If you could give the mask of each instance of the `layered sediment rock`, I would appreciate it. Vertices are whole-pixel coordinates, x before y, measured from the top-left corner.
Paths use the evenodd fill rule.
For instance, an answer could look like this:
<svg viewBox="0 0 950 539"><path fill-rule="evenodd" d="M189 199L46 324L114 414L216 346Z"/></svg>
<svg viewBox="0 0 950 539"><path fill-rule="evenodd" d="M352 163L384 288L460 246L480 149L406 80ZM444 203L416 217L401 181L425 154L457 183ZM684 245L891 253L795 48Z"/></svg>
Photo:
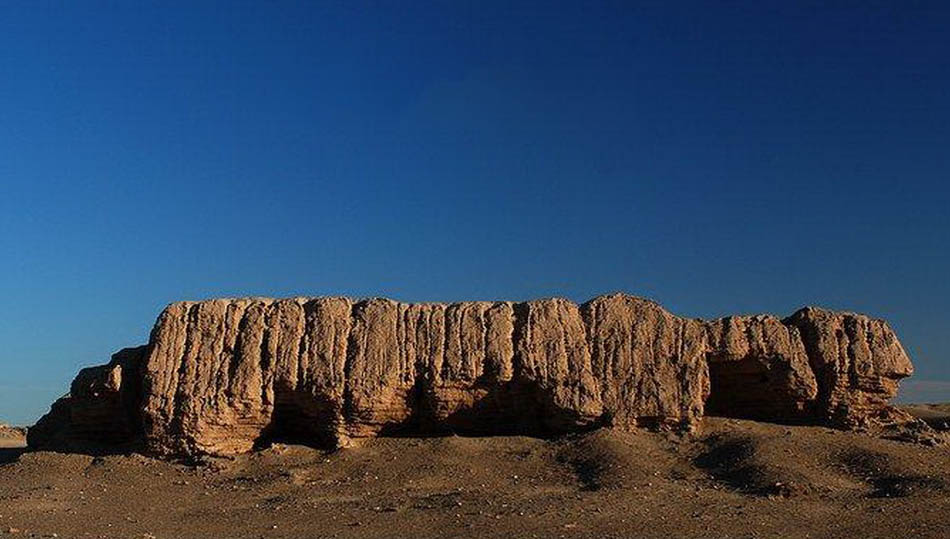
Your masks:
<svg viewBox="0 0 950 539"><path fill-rule="evenodd" d="M141 422L138 407L142 399L141 386L142 368L147 346L122 349L113 355L111 361L105 365L82 369L73 381L67 395L53 403L51 410L27 431L27 442L32 447L48 447L69 450L105 446L135 446L141 438Z"/></svg>
<svg viewBox="0 0 950 539"><path fill-rule="evenodd" d="M755 419L787 421L800 421L811 416L811 406L817 395L817 385L805 347L795 326L786 326L777 317L763 315L759 316L734 316L707 322L707 359L715 385L706 406L709 414Z"/></svg>
<svg viewBox="0 0 950 539"><path fill-rule="evenodd" d="M783 322L799 329L817 382L818 391L815 412L818 417L834 424L850 427L862 425L882 413L893 413L886 405L897 394L899 381L913 374L913 365L890 326L884 321L853 313L835 312L810 307L799 310Z"/></svg>
<svg viewBox="0 0 950 539"><path fill-rule="evenodd" d="M706 338L703 324L699 321L675 317L653 302L626 295L617 294L593 299L583 306L593 366L610 423L621 428L630 428L642 425L692 423L703 414L704 403L710 392L709 371L705 360Z"/></svg>
<svg viewBox="0 0 950 539"><path fill-rule="evenodd" d="M406 304L384 299L353 301L346 298L241 299L175 303L162 311L146 346L118 353L108 365L81 370L69 393L29 433L32 448L69 448L83 441L168 455L226 454L246 451L269 440L286 439L332 448L364 438L397 433L421 434L444 433L552 435L604 426L626 429L648 426L681 428L693 426L705 413L779 421L821 421L848 427L880 414L896 391L898 379L911 373L910 361L886 323L857 315L805 309L784 321L771 316L731 317L709 322L676 317L651 301L620 294L599 297L581 306L560 298L525 302L468 302L448 304Z"/></svg>

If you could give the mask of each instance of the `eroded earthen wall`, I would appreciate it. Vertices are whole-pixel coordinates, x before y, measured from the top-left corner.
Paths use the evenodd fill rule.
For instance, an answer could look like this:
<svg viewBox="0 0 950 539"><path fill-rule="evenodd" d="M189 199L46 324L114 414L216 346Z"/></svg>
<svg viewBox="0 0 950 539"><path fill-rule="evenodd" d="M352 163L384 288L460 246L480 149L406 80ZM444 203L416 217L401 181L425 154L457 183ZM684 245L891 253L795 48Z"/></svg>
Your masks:
<svg viewBox="0 0 950 539"><path fill-rule="evenodd" d="M59 447L80 441L127 445L158 454L236 453L270 439L288 439L329 447L345 445L359 439L393 433L554 434L605 426L628 429L644 426L676 427L693 425L704 413L779 421L818 421L853 427L881 412L896 392L898 380L912 373L911 363L887 323L860 315L807 308L784 320L769 316L730 317L708 322L674 316L652 301L621 294L599 297L579 306L562 298L521 302L467 302L448 304L407 304L379 298L355 301L346 298L226 299L172 304L159 316L147 346L118 354L109 365L82 370L71 390L29 433L32 447Z"/></svg>

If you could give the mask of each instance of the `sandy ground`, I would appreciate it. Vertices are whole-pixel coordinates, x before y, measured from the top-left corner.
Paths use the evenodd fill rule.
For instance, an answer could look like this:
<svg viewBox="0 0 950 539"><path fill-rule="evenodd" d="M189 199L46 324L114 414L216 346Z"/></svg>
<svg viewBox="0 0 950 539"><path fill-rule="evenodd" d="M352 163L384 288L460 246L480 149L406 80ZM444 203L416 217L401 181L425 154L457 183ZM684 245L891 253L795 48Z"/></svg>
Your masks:
<svg viewBox="0 0 950 539"><path fill-rule="evenodd" d="M950 430L950 403L938 403L934 404L911 404L899 406L902 409L923 420L938 430Z"/></svg>
<svg viewBox="0 0 950 539"><path fill-rule="evenodd" d="M144 538L205 537L268 538L365 537L926 537L950 537L950 446L929 447L816 427L794 427L707 417L702 432L687 436L603 431L557 440L510 437L480 438L378 439L358 448L329 453L301 446L277 446L231 460L216 459L197 465L163 462L136 455L96 457L0 448L0 536Z"/></svg>

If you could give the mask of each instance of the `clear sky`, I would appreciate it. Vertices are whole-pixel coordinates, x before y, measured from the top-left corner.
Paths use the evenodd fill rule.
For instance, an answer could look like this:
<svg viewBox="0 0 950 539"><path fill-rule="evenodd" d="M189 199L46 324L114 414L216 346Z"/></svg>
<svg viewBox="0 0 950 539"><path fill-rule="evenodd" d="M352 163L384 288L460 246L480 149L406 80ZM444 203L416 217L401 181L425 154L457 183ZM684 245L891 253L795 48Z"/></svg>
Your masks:
<svg viewBox="0 0 950 539"><path fill-rule="evenodd" d="M597 2L517 4L510 2L161 2L13 2L0 5L0 419L27 424L44 412L82 366L103 363L118 348L144 343L157 313L170 301L220 296L383 295L409 301L565 297L578 301L617 289L653 298L677 314L702 317L763 312L785 315L806 304L861 311L890 320L918 367L910 397L950 399L950 275L950 4L943 2Z"/></svg>

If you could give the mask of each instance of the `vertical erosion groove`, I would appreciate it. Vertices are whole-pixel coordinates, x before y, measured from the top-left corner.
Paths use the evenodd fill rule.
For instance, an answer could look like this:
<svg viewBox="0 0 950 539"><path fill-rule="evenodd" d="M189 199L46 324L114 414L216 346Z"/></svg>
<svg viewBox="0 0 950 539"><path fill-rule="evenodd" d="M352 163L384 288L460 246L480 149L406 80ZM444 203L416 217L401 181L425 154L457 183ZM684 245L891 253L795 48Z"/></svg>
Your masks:
<svg viewBox="0 0 950 539"><path fill-rule="evenodd" d="M348 330L347 346L343 371L343 401L342 410L344 422L348 422L354 419L353 389L352 384L354 367L357 351L362 347L357 340L358 336L357 331L360 315L365 307L367 299L352 303L350 311L350 322Z"/></svg>

